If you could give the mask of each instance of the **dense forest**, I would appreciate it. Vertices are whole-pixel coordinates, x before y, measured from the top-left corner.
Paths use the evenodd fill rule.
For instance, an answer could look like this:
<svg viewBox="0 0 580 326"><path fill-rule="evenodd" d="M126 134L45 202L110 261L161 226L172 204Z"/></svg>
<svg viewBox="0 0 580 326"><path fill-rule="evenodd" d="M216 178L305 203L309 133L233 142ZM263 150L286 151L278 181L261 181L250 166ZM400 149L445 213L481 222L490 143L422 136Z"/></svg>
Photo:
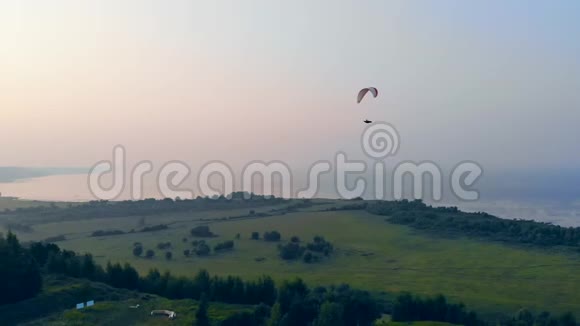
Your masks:
<svg viewBox="0 0 580 326"><path fill-rule="evenodd" d="M19 301L34 296L41 290L42 284L42 279L39 265L30 251L23 248L14 234L10 233L4 238L0 233L0 305Z"/></svg>
<svg viewBox="0 0 580 326"><path fill-rule="evenodd" d="M515 219L511 220L499 218L486 213L468 213L462 212L455 207L435 207L429 206L419 200L411 201L404 200L400 201L381 201L368 205L367 210L374 214L388 216L387 222L404 225L418 229L433 232L438 234L461 235L481 238L515 244L522 244L543 247L554 247L559 246L568 247L580 252L580 228L566 227L528 220Z"/></svg>

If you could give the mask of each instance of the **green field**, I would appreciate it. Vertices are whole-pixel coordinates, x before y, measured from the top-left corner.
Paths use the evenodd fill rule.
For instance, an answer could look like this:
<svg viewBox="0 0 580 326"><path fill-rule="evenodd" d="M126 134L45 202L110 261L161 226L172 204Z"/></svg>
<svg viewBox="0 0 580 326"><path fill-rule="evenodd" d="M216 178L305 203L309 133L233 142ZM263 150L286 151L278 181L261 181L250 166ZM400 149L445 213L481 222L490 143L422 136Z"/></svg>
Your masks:
<svg viewBox="0 0 580 326"><path fill-rule="evenodd" d="M127 231L136 227L138 217L134 217L58 222L34 225L34 232L18 235L24 240L38 240L65 233L67 241L57 243L62 247L80 252L91 252L100 263L128 261L144 274L153 267L180 275L192 275L202 268L219 275L238 275L248 279L267 274L278 280L300 277L313 284L333 284L344 283L378 293L408 291L421 295L444 294L453 300L462 301L472 308L484 312L512 313L523 307L537 311L548 310L555 312L573 311L580 314L580 292L577 287L580 282L580 260L576 257L557 252L517 248L495 243L463 239L443 239L420 234L406 227L389 224L382 217L359 211L316 212L312 210L272 217L221 221L222 217L248 213L239 209L208 212L158 216L145 218L148 225L167 223L171 229L152 233L137 233L97 238L88 237L91 232L100 229L119 229ZM307 264L300 262L286 262L277 257L276 244L248 239L252 231L262 232L278 229L286 241L294 234L304 240L311 240L314 235L322 235L334 244L336 251L331 258L316 264ZM183 250L191 248L189 231L194 225L209 224L213 232L220 236L207 241L211 244L234 239L237 233L241 234L234 251L216 254L203 258L197 257L189 258L183 257ZM155 249L156 257L150 260L132 256L133 242L142 242L145 249ZM158 243L169 241L173 244L173 261L164 260L164 252L156 249ZM256 262L256 258L266 258L261 262ZM201 222L201 218L215 221ZM188 242L182 242L183 237L188 237Z"/></svg>

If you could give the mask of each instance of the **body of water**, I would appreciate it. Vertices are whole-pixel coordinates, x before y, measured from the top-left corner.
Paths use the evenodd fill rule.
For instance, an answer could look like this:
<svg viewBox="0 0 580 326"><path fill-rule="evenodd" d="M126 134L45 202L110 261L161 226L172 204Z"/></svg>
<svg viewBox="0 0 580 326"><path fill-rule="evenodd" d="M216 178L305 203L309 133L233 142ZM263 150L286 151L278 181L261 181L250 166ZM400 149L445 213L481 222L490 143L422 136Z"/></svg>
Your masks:
<svg viewBox="0 0 580 326"><path fill-rule="evenodd" d="M481 211L505 218L514 218L531 219L539 221L548 222L564 226L580 226L580 201L561 201L550 198L540 199L536 197L527 200L518 195L513 198L506 196L502 199L487 199L469 203L463 202L438 203L437 205L447 205L456 206L465 211L475 212ZM0 183L0 193L5 197L15 197L23 199L50 201L69 201L78 202L96 200L89 188L87 175L65 175L34 178L21 180L9 183ZM161 198L160 193L152 180L144 180L143 194L145 198ZM130 199L128 186L118 200L125 200ZM190 189L195 188L186 182L183 187ZM483 193L482 198L494 198L494 196L487 196Z"/></svg>

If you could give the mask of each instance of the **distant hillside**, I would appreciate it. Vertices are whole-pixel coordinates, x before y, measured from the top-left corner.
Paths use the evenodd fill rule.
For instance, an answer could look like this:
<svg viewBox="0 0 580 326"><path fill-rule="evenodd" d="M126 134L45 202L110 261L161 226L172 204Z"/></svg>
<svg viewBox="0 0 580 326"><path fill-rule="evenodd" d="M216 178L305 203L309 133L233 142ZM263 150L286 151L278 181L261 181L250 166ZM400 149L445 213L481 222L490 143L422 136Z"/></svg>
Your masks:
<svg viewBox="0 0 580 326"><path fill-rule="evenodd" d="M61 167L43 168L12 167L0 167L0 182L6 183L15 181L25 179L58 175L70 175L83 174L88 173L89 169L87 168L65 168Z"/></svg>

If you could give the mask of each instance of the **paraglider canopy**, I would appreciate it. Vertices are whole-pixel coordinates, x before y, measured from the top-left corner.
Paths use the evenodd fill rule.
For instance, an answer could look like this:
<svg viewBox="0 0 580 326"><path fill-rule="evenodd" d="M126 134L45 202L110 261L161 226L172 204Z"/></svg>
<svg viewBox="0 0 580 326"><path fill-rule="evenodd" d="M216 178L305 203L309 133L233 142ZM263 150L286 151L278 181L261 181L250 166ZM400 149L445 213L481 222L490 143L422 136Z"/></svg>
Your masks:
<svg viewBox="0 0 580 326"><path fill-rule="evenodd" d="M378 90L374 87L367 87L369 88L364 88L359 91L357 98L357 103L360 103L367 93L369 92L376 98L378 95Z"/></svg>

